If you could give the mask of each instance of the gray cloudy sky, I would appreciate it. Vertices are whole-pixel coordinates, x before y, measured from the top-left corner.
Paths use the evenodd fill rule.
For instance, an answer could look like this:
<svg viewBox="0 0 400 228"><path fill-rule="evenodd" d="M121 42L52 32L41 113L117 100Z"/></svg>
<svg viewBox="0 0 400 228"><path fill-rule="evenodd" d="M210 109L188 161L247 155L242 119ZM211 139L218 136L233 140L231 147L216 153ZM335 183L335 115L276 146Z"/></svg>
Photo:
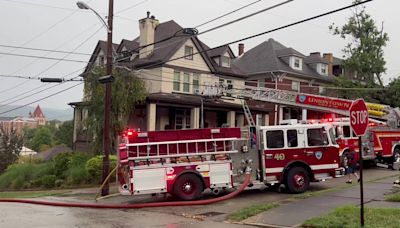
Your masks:
<svg viewBox="0 0 400 228"><path fill-rule="evenodd" d="M88 61L89 55L72 55L25 50L18 50L1 46L8 45L79 52L88 54L92 53L98 39L106 40L106 31L102 28L98 19L91 11L77 9L75 0L0 0L0 53L8 53ZM138 36L139 30L137 21L145 16L147 10L162 22L174 20L183 27L193 27L215 17L249 3L250 0L115 0L114 43L119 43L123 38L132 39ZM285 5L223 28L201 35L200 39L212 47L280 26L350 4L351 0L296 0ZM318 51L322 53L330 52L339 57L343 56L341 50L345 44L345 41L329 33L328 26L333 23L341 26L352 13L349 9L342 12L253 39L244 42L245 51L266 40L272 38L307 55L311 52ZM0 54L0 75L11 75L72 78L78 75L86 63L70 62L20 57ZM384 21L384 29L389 35L390 41L384 50L387 63L387 74L384 79L386 83L400 74L400 68L396 54L400 52L400 34L398 23L400 18L399 11L399 2L394 0L376 0L366 4L367 10L379 25ZM37 80L30 80L0 77L0 106L9 103L20 105L26 104L77 84L77 82L71 82L60 85L46 85ZM80 101L82 97L83 86L80 85L58 95L33 104L39 104L44 107L63 109L68 108L67 102ZM239 12L200 28L201 31L267 7L283 1L269 0L264 0ZM107 12L108 0L87 0L89 5L103 15ZM237 45L233 45L232 50L237 54ZM43 90L43 93L31 94ZM26 92L37 88L31 93Z"/></svg>

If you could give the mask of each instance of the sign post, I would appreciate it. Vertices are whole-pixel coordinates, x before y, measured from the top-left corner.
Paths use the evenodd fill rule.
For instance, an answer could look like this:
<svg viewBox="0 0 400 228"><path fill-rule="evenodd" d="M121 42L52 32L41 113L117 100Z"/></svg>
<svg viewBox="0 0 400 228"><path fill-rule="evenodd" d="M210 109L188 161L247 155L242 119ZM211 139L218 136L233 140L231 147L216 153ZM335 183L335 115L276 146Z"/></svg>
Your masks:
<svg viewBox="0 0 400 228"><path fill-rule="evenodd" d="M363 161L362 144L362 140L361 136L365 135L366 130L368 126L369 121L368 110L366 105L363 99L356 99L352 104L349 110L350 121L350 125L355 134L359 137L359 154L360 176L360 221L361 227L364 227L364 202L363 181Z"/></svg>

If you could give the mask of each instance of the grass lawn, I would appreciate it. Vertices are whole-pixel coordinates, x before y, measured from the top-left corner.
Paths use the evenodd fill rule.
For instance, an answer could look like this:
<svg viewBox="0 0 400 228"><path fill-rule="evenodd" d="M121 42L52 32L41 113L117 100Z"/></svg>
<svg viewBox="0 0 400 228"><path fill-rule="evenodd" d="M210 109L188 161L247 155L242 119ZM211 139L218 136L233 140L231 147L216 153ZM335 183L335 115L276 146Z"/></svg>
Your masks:
<svg viewBox="0 0 400 228"><path fill-rule="evenodd" d="M387 195L385 196L385 200L388 201L396 202L400 202L400 192L398 192L393 194Z"/></svg>
<svg viewBox="0 0 400 228"><path fill-rule="evenodd" d="M279 204L277 203L267 203L265 204L255 205L245 208L242 209L229 215L228 218L229 221L238 222L255 215L268 210L279 206Z"/></svg>
<svg viewBox="0 0 400 228"><path fill-rule="evenodd" d="M12 191L0 192L0 198L32 198L57 195L63 194L69 192L68 190L48 190L46 191Z"/></svg>
<svg viewBox="0 0 400 228"><path fill-rule="evenodd" d="M359 207L355 206L345 206L337 208L333 211L325 215L311 219L307 221L303 224L303 227L360 227L360 218L359 220L360 211ZM400 209L392 208L365 208L365 227L386 227L384 228L393 227L400 227L400 218L399 220Z"/></svg>

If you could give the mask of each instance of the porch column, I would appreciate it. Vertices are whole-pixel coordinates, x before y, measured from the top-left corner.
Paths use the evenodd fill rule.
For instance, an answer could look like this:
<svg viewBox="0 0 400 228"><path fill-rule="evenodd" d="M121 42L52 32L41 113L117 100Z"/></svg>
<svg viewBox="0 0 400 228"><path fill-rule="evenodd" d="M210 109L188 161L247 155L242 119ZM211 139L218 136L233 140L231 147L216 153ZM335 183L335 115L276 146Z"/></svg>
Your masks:
<svg viewBox="0 0 400 228"><path fill-rule="evenodd" d="M199 128L200 116L200 109L199 107L195 107L191 109L191 123L190 125L192 129L197 129Z"/></svg>
<svg viewBox="0 0 400 228"><path fill-rule="evenodd" d="M236 115L235 111L228 111L227 114L227 123L229 127L235 127L235 119Z"/></svg>
<svg viewBox="0 0 400 228"><path fill-rule="evenodd" d="M152 131L156 130L156 104L154 103L148 103L147 106L147 131Z"/></svg>
<svg viewBox="0 0 400 228"><path fill-rule="evenodd" d="M244 114L238 114L236 118L237 118L237 127L243 127L244 125Z"/></svg>
<svg viewBox="0 0 400 228"><path fill-rule="evenodd" d="M264 117L264 122L265 126L268 126L269 124L269 114L265 114Z"/></svg>

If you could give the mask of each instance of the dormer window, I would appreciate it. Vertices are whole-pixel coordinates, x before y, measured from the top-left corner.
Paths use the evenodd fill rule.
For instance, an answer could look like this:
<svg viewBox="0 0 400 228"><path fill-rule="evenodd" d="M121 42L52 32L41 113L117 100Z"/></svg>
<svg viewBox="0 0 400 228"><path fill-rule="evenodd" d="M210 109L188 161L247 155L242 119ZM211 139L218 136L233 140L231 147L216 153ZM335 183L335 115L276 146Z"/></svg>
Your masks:
<svg viewBox="0 0 400 228"><path fill-rule="evenodd" d="M302 62L303 62L301 58L293 56L291 56L290 59L289 64L291 68L298 70L302 70Z"/></svg>
<svg viewBox="0 0 400 228"><path fill-rule="evenodd" d="M104 66L105 59L106 58L102 55L99 56L99 61L98 62L99 66Z"/></svg>
<svg viewBox="0 0 400 228"><path fill-rule="evenodd" d="M317 69L318 73L322 75L328 75L328 65L323 63L319 63Z"/></svg>
<svg viewBox="0 0 400 228"><path fill-rule="evenodd" d="M221 66L224 67L230 67L230 58L226 56L221 56Z"/></svg>

